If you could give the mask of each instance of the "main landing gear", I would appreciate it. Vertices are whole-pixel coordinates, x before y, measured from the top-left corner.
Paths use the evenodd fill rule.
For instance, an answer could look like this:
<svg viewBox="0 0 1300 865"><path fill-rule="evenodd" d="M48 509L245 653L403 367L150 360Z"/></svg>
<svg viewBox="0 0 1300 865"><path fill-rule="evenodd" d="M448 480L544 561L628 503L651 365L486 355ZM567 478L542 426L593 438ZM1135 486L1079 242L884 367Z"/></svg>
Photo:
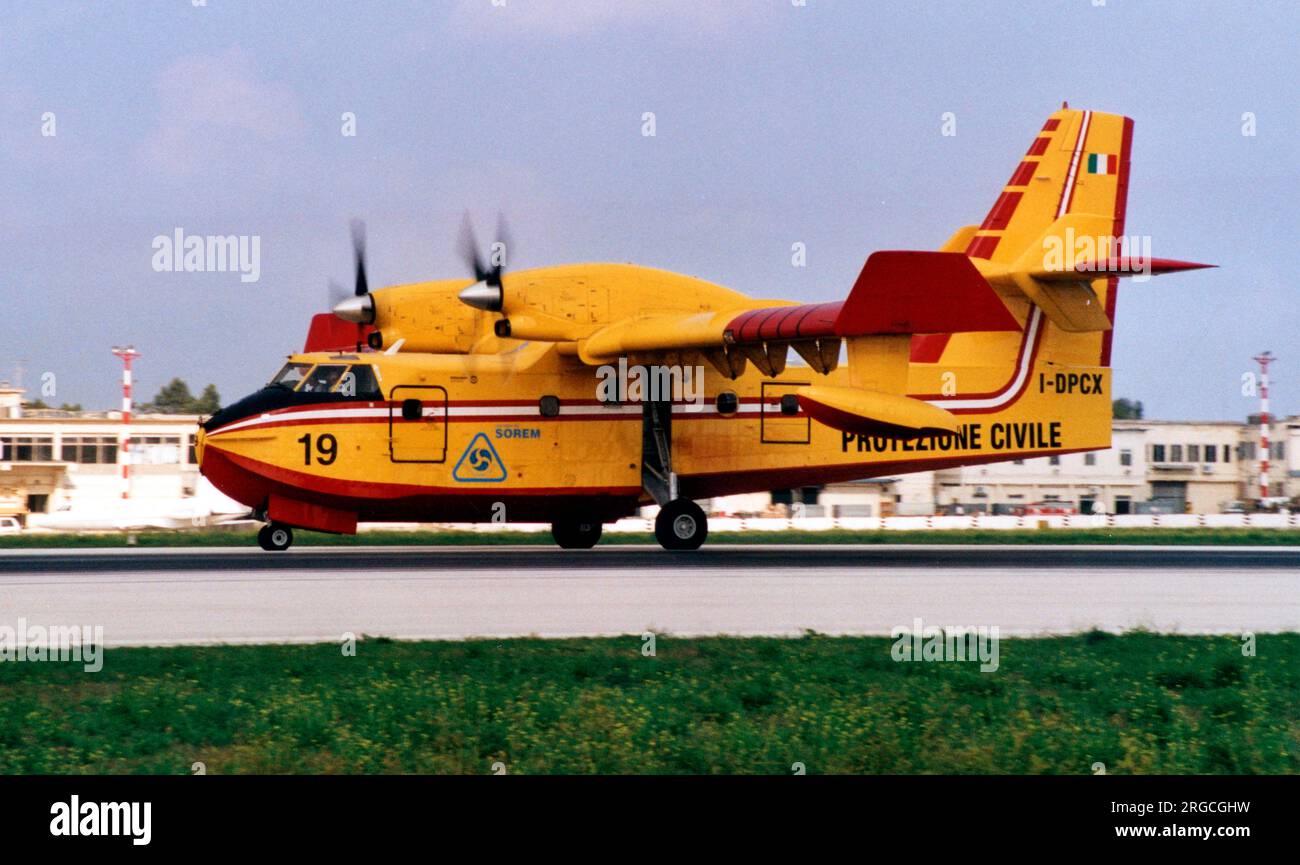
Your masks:
<svg viewBox="0 0 1300 865"><path fill-rule="evenodd" d="M293 532L290 527L274 523L268 523L258 531L258 541L261 548L267 551L286 551L293 543Z"/></svg>
<svg viewBox="0 0 1300 865"><path fill-rule="evenodd" d="M655 533L657 541L667 550L697 550L707 538L708 531L707 518L703 510L694 502L688 499L677 498L662 506L655 520Z"/></svg>
<svg viewBox="0 0 1300 865"><path fill-rule="evenodd" d="M557 545L564 549L589 549L595 546L602 534L603 527L600 522L586 522L575 520L563 520L552 523L551 529L553 537Z"/></svg>
<svg viewBox="0 0 1300 865"><path fill-rule="evenodd" d="M677 477L672 466L672 423L671 402L645 402L643 408L642 486L661 507L655 522L655 537L664 549L675 551L696 550L704 543L708 533L707 517L702 509L691 500L678 495Z"/></svg>

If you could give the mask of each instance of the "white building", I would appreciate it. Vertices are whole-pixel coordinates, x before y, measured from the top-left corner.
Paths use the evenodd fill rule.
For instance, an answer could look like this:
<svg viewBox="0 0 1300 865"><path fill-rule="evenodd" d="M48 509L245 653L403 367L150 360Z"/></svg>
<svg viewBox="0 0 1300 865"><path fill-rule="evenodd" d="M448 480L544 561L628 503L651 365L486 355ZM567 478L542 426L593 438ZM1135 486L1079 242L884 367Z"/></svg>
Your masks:
<svg viewBox="0 0 1300 865"><path fill-rule="evenodd" d="M0 386L0 514L24 516L29 513L49 513L65 505L109 507L121 498L120 441L124 431L120 412L75 412L23 409L21 389ZM194 415L133 415L131 426L131 498L146 501L169 502L195 495L200 476L193 453L198 417Z"/></svg>

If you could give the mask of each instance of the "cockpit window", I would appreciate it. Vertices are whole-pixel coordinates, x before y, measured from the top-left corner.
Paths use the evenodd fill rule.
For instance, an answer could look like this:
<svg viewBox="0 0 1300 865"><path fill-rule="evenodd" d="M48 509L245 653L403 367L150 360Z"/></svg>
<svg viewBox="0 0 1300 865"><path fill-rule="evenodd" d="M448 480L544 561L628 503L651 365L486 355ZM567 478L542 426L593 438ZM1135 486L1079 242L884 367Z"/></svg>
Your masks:
<svg viewBox="0 0 1300 865"><path fill-rule="evenodd" d="M382 397L373 366L362 364L355 364L340 378L336 392L346 396L364 399L378 399Z"/></svg>
<svg viewBox="0 0 1300 865"><path fill-rule="evenodd" d="M299 393L318 393L330 391L343 375L346 369L346 365L319 364L313 368L299 389Z"/></svg>
<svg viewBox="0 0 1300 865"><path fill-rule="evenodd" d="M290 362L286 364L272 380L271 384L283 386L291 390L295 389L311 368L311 364Z"/></svg>

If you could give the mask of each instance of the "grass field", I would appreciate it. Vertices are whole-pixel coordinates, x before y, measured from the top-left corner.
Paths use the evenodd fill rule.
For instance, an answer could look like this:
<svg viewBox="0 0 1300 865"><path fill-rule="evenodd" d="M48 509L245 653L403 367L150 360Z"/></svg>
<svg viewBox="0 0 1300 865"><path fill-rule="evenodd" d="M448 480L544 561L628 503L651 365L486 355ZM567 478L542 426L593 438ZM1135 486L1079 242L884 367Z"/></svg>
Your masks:
<svg viewBox="0 0 1300 865"><path fill-rule="evenodd" d="M1090 773L1101 762L1109 773L1300 773L1300 635L1259 635L1254 657L1244 657L1237 638L1094 633L1068 638L1002 640L998 672L981 674L976 663L895 663L887 638L658 639L655 657L643 656L641 638L398 643L363 639L349 658L336 645L109 649L101 673L87 674L76 664L0 663L0 771L7 773L187 773L200 760L209 773L490 773L499 761L508 773L790 773L797 762L812 773Z"/></svg>
<svg viewBox="0 0 1300 865"><path fill-rule="evenodd" d="M1094 544L1300 546L1300 530L1184 528L1146 529L1117 529L936 530L882 531L754 531L710 534L707 544ZM368 545L554 545L549 531L533 532L403 531L375 531L349 536L300 531L295 534L295 545L363 546ZM241 546L257 548L253 531L215 530L134 532L135 545L146 547ZM0 536L0 549L128 547L128 535L115 533L85 533L81 534L29 534ZM656 544L650 533L606 533L600 545Z"/></svg>

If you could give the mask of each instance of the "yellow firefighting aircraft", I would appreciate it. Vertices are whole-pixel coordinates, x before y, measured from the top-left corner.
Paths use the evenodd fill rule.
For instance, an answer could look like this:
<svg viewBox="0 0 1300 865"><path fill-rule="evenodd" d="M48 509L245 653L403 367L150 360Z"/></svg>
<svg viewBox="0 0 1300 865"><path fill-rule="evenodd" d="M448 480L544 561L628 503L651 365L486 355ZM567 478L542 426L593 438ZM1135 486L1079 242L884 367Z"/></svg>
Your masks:
<svg viewBox="0 0 1300 865"><path fill-rule="evenodd" d="M549 522L561 548L592 547L604 524L657 503L656 537L667 550L696 549L706 540L707 520L694 499L1107 448L1111 432L1110 359L1118 277L1208 266L1135 255L1123 240L1133 122L1125 117L1063 107L1040 130L981 224L962 227L937 251L884 251L871 254L846 300L814 304L755 299L698 279L638 266L590 263L505 274L500 243L487 263L478 254L467 219L461 244L474 278L367 289L363 234L355 223L356 293L314 319L304 352L295 354L265 388L219 411L201 426L197 452L204 476L267 523L258 538L268 551L288 548L294 528L353 534L359 521ZM804 363L787 365L790 348Z"/></svg>

